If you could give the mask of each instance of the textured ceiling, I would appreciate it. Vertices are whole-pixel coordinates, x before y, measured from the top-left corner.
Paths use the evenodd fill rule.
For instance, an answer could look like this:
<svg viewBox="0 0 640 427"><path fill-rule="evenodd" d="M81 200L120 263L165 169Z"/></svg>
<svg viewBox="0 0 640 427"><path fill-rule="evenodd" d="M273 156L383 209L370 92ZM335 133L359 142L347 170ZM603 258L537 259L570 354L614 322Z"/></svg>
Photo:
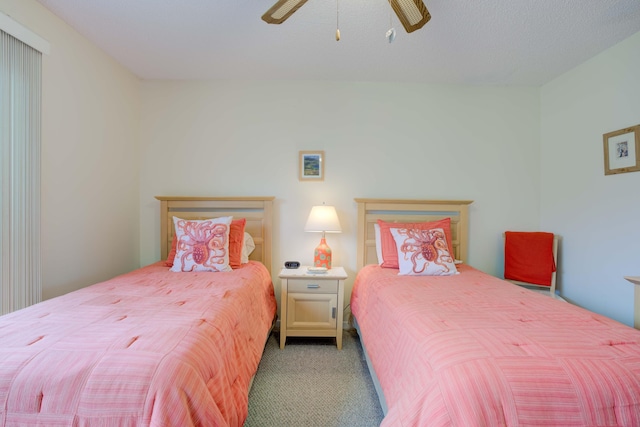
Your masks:
<svg viewBox="0 0 640 427"><path fill-rule="evenodd" d="M145 79L215 79L381 81L487 85L542 85L640 30L640 0L424 0L433 18L422 29L410 34L406 33L385 0L310 0L282 25L268 25L259 18L276 0L37 0L138 76ZM394 26L398 35L393 43L388 43L384 33ZM341 40L335 40L337 2Z"/></svg>

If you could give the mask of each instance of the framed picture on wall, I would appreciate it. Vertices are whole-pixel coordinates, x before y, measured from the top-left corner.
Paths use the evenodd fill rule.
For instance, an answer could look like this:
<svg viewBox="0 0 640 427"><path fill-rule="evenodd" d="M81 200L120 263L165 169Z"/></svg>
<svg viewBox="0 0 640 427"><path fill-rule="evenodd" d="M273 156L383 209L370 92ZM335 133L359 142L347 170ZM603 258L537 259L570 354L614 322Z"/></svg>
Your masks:
<svg viewBox="0 0 640 427"><path fill-rule="evenodd" d="M324 151L299 151L299 181L324 181L325 159Z"/></svg>
<svg viewBox="0 0 640 427"><path fill-rule="evenodd" d="M640 171L640 125L639 125L607 133L603 135L604 149L604 159L605 175L617 174L636 171Z"/></svg>

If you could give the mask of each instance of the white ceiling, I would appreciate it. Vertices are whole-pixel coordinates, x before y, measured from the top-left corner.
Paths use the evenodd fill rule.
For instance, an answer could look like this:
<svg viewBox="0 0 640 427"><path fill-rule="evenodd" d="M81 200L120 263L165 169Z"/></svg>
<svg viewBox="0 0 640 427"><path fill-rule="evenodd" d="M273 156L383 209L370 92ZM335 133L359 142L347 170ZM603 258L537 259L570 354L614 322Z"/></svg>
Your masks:
<svg viewBox="0 0 640 427"><path fill-rule="evenodd" d="M395 41L388 44L385 34L390 27L391 9L386 0L339 0L340 41L336 43L336 0L310 0L282 25L270 25L259 18L276 0L37 0L142 79L216 79L382 81L486 85L542 85L640 30L640 0L424 0L433 18L422 29L410 34L406 33L394 14L391 22L398 32Z"/></svg>

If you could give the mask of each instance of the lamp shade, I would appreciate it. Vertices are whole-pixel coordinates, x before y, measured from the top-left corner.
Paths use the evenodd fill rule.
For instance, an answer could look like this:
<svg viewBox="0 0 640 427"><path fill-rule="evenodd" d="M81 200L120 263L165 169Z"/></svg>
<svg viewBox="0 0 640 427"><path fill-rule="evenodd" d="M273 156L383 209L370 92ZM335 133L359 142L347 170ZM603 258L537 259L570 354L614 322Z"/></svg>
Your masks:
<svg viewBox="0 0 640 427"><path fill-rule="evenodd" d="M335 207L331 206L322 205L318 206L313 206L305 226L305 232L318 232L339 233L341 232L341 228Z"/></svg>

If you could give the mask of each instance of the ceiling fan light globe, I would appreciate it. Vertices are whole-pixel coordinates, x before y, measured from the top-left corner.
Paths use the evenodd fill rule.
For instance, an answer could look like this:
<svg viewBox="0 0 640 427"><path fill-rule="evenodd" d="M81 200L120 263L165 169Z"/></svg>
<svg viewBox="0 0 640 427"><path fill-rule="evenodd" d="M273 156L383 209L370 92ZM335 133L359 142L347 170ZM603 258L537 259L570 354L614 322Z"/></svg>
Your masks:
<svg viewBox="0 0 640 427"><path fill-rule="evenodd" d="M395 40L396 34L395 28L390 28L386 33L386 35L385 35L389 43L391 43Z"/></svg>

